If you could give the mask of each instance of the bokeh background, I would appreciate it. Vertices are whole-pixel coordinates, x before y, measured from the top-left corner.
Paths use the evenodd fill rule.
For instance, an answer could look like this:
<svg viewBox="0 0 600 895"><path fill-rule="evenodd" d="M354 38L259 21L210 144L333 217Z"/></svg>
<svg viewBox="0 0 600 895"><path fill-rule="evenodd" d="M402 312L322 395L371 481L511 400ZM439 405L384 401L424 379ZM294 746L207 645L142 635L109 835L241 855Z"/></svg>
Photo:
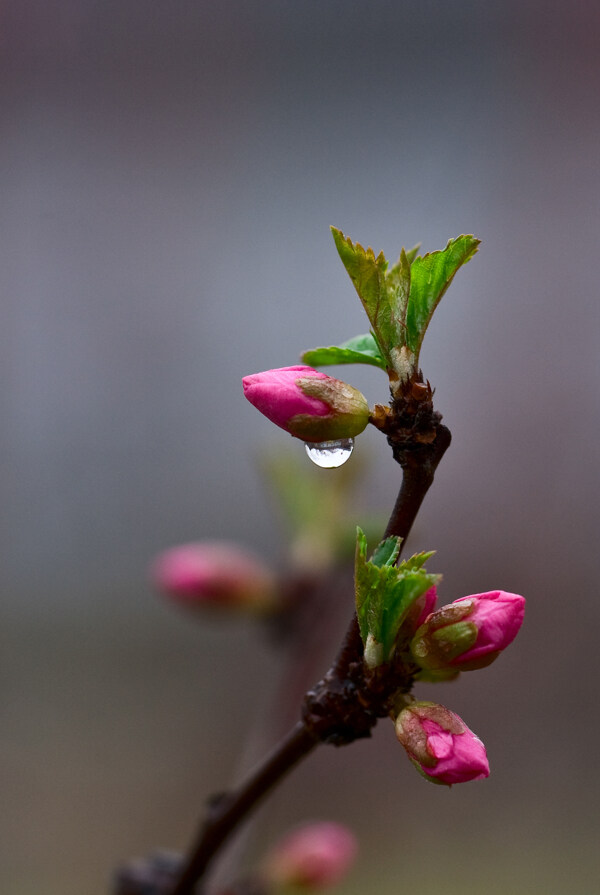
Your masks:
<svg viewBox="0 0 600 895"><path fill-rule="evenodd" d="M184 848L208 793L225 788L251 760L243 741L267 707L279 661L255 625L193 622L161 602L147 584L147 564L157 550L180 541L212 536L238 538L281 565L286 551L280 523L256 466L264 452L304 451L244 403L239 380L246 373L296 362L300 350L365 332L364 316L328 233L330 223L394 258L402 244L441 249L449 237L472 231L484 241L478 257L458 274L428 333L421 362L454 438L412 537L412 548L435 548L446 600L499 586L528 596L527 623L512 649L492 667L437 692L487 741L493 772L489 781L447 791L427 785L413 772L387 724L380 724L373 740L313 755L261 812L247 861L287 827L311 817L350 823L361 835L362 857L344 892L405 893L591 895L597 883L597 701L598 311L600 14L592 2L406 2L25 0L0 4L2 135L0 140L2 296L1 352L2 612L0 666L1 891L14 895L104 895L116 863L159 846ZM355 513L389 510L399 474L376 432L368 432L356 449L371 462ZM385 378L375 369L350 368L344 374L373 401L386 401Z"/></svg>

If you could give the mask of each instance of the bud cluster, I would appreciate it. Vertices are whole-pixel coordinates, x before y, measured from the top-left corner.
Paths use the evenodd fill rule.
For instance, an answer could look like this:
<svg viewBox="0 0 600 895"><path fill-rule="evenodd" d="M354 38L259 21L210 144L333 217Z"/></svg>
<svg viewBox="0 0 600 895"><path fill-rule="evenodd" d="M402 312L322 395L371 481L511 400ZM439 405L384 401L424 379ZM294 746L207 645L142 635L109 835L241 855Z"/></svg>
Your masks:
<svg viewBox="0 0 600 895"><path fill-rule="evenodd" d="M462 598L418 618L414 635L410 644L411 657L420 670L416 675L417 679L436 681L455 677L462 671L476 670L491 664L514 639L523 621L525 600L519 595L498 590ZM396 735L419 772L429 781L446 785L489 777L489 767L484 745L459 717L444 706L431 702L405 702L395 720Z"/></svg>
<svg viewBox="0 0 600 895"><path fill-rule="evenodd" d="M439 576L425 571L431 553L420 553L399 562L402 537L393 532L380 543L367 560L367 538L359 528L355 553L356 626L354 622L337 660L323 680L306 696L299 735L273 754L256 777L229 800L229 795L219 797L214 805L225 804L229 819L218 812L214 823L209 814L203 838L189 867L207 866L202 850L207 844L214 850L213 832L220 844L261 794L319 740L339 745L367 735L380 717L392 715L396 734L412 763L429 782L447 785L489 777L489 766L484 745L458 715L436 702L418 701L408 694L415 681L441 681L487 666L513 641L522 624L525 602L522 596L497 590L456 599L452 604L435 609ZM425 331L439 302L459 269L474 256L480 241L470 234L451 239L443 250L418 256L418 246L408 252L402 249L397 263L391 266L381 252L355 244L336 228L331 228L340 258L352 280L370 323L370 330L339 345L319 348L304 353L303 360L316 366L359 363L377 366L388 374L392 400L388 408L376 404L372 412L363 394L352 386L304 364L249 374L242 381L245 398L276 425L306 443L306 453L318 466L336 467L351 455L354 438L371 422L387 435L395 459L404 469L403 490L387 530L407 534L451 435L434 411L430 384L423 381L418 361ZM258 558L230 542L191 542L166 551L155 560L151 574L154 585L180 606L233 609L276 618L279 634L285 611L296 608L297 603L283 582ZM355 858L357 840L347 828L335 823L306 824L283 839L266 856L259 873L231 887L229 895L269 895L286 889L309 892L339 883ZM170 891L180 871L181 860L173 855L153 855L149 860L132 863L117 876L118 895L161 895ZM309 529L311 537L297 539L311 546L301 554L320 552L328 560L335 540L324 535L323 525L298 526L304 536ZM309 614L287 612L302 636L310 627ZM312 500L304 491L297 516L307 516ZM192 891L186 868L175 891ZM411 483L407 472L422 467L428 474ZM314 527L321 547L315 548Z"/></svg>

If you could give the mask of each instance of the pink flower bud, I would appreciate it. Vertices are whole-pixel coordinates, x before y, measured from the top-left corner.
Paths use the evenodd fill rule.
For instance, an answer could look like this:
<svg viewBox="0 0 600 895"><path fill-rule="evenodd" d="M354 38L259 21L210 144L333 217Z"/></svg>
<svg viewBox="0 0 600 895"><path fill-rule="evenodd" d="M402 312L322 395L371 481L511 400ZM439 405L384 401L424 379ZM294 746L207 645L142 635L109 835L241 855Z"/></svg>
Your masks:
<svg viewBox="0 0 600 895"><path fill-rule="evenodd" d="M402 710L396 719L396 736L406 750L410 759L421 774L431 782L448 785L489 777L489 766L484 744L464 723L459 716L442 706L431 702L415 702Z"/></svg>
<svg viewBox="0 0 600 895"><path fill-rule="evenodd" d="M422 668L432 670L453 668L457 670L473 670L487 666L512 642L519 630L524 617L525 601L522 596L502 591L493 591L487 593L472 595L460 599L431 613L415 634L411 646L413 657Z"/></svg>
<svg viewBox="0 0 600 895"><path fill-rule="evenodd" d="M437 592L435 584L414 602L408 614L406 625L411 625L413 632L422 625L425 620L434 610L437 599Z"/></svg>
<svg viewBox="0 0 600 895"><path fill-rule="evenodd" d="M287 885L309 890L332 886L341 880L355 860L357 849L356 838L348 828L334 822L310 823L297 829L281 840L267 857L265 864L265 875L270 882L277 885Z"/></svg>
<svg viewBox="0 0 600 895"><path fill-rule="evenodd" d="M151 567L151 580L157 588L178 603L192 608L208 606L245 608L258 612L271 610L278 604L274 576L260 560L234 543L210 541L180 545L167 550L157 557Z"/></svg>
<svg viewBox="0 0 600 895"><path fill-rule="evenodd" d="M298 365L250 375L242 380L245 397L270 420L294 436L308 442L321 442L353 437L363 431L369 421L369 407L362 393L346 383L328 376L307 366Z"/></svg>

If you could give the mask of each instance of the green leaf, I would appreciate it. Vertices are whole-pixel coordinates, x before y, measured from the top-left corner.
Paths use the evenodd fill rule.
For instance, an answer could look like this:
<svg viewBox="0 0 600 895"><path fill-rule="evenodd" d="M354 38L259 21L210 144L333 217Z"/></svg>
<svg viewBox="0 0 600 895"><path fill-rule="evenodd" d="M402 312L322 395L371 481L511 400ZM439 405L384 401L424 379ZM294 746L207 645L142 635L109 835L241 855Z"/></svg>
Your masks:
<svg viewBox="0 0 600 895"><path fill-rule="evenodd" d="M417 243L416 245L406 252L407 257L410 264L412 264L417 256L419 250L421 246L421 243Z"/></svg>
<svg viewBox="0 0 600 895"><path fill-rule="evenodd" d="M422 257L416 257L410 268L411 283L406 318L406 345L415 357L415 369L418 365L418 358L424 335L434 311L459 268L470 260L477 251L480 241L471 235L463 235L449 241L445 249L427 254Z"/></svg>
<svg viewBox="0 0 600 895"><path fill-rule="evenodd" d="M374 665L389 661L392 656L401 631L402 624L414 602L439 580L439 576L427 573L422 567L432 553L421 553L397 566L393 565L399 553L401 539L392 537L380 543L376 549L371 560L367 562L367 541L361 529L357 529L355 570L356 608L362 640L366 649L365 656L367 663Z"/></svg>
<svg viewBox="0 0 600 895"><path fill-rule="evenodd" d="M383 598L380 605L379 639L383 646L384 661L389 660L392 656L401 625L414 602L431 587L437 580L439 576L429 575L423 570L407 570L385 567L382 571L382 583L384 590Z"/></svg>
<svg viewBox="0 0 600 895"><path fill-rule="evenodd" d="M398 537L392 536L381 542L375 550L371 558L371 562L378 567L386 565L393 565L398 557L400 550L402 539Z"/></svg>
<svg viewBox="0 0 600 895"><path fill-rule="evenodd" d="M370 628L369 618L373 597L373 593L376 589L379 576L377 567L367 561L367 543L365 535L361 529L357 527L357 535L355 561L355 578L356 610L362 639L365 644Z"/></svg>
<svg viewBox="0 0 600 895"><path fill-rule="evenodd" d="M376 366L386 370L386 364L382 356L376 340L372 333L368 333L350 339L338 346L319 347L305 351L301 357L302 361L311 366L317 367L338 364L362 363Z"/></svg>
<svg viewBox="0 0 600 895"><path fill-rule="evenodd" d="M331 227L332 233L340 257L353 283L369 319L376 339L379 345L388 370L393 369L389 349L404 338L398 328L398 323L394 315L394 307L389 294L386 278L388 263L381 251L376 258L372 248L366 249L358 243L354 244L337 228Z"/></svg>
<svg viewBox="0 0 600 895"><path fill-rule="evenodd" d="M373 250L354 243L339 230L332 227L332 233L339 255L350 276L372 326L374 340L378 346L380 361L376 364L387 370L392 381L408 381L418 370L419 354L425 333L434 311L459 268L470 260L481 242L471 235L462 235L448 242L444 250L418 256L418 245L407 252L402 248L398 262L390 268L382 251L376 256ZM356 362L348 355L348 360L328 359L320 363ZM339 358L340 354L330 353L325 358ZM333 348L318 351L336 352ZM363 363L374 363L363 359Z"/></svg>
<svg viewBox="0 0 600 895"><path fill-rule="evenodd" d="M408 570L419 569L435 554L435 551L429 551L416 554L405 560L401 561L398 568L403 569L403 568Z"/></svg>
<svg viewBox="0 0 600 895"><path fill-rule="evenodd" d="M357 525L356 532L356 545L357 557L360 556L361 562L366 564L367 548L367 540L363 530Z"/></svg>

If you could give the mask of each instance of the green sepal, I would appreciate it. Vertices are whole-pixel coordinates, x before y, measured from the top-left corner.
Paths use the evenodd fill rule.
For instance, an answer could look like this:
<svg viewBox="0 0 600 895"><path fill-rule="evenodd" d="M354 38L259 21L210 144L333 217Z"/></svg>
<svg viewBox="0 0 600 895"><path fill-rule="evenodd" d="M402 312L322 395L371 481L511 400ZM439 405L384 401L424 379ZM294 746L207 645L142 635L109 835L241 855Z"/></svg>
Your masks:
<svg viewBox="0 0 600 895"><path fill-rule="evenodd" d="M474 623L466 621L461 621L432 632L431 637L432 642L437 646L440 653L448 663L466 652L474 646L477 640L478 634L478 628Z"/></svg>
<svg viewBox="0 0 600 895"><path fill-rule="evenodd" d="M433 683L452 681L458 677L460 673L460 669L445 668L447 669L422 669L415 674L414 677L415 681Z"/></svg>
<svg viewBox="0 0 600 895"><path fill-rule="evenodd" d="M419 774L427 781L433 784L445 786L449 788L451 785L440 779L430 775L425 772L424 768L420 765L418 761L413 758L409 755L409 759Z"/></svg>
<svg viewBox="0 0 600 895"><path fill-rule="evenodd" d="M321 415L308 413L291 416L286 423L286 428L292 435L308 442L320 442L345 438L353 438L364 430L369 422L370 412L366 399L360 391L347 383L330 377L317 378L313 376L304 376L299 371L299 377L294 383L307 397L316 398L328 408L328 413Z"/></svg>
<svg viewBox="0 0 600 895"><path fill-rule="evenodd" d="M305 351L301 356L302 362L314 367L359 363L373 365L385 370L386 365L376 340L372 333L368 333L351 338L338 346L319 347Z"/></svg>
<svg viewBox="0 0 600 895"><path fill-rule="evenodd" d="M463 607L460 602L456 604L452 604L437 611L433 617L437 619L433 625L430 620L425 622L418 630L410 644L410 650L417 664L424 669L432 670L447 669L451 663L469 650L475 645L478 635L477 625L459 617L449 623L436 628L435 626L444 612L451 618L454 609L458 617ZM480 660L476 660L472 668L485 667L480 665ZM468 670L468 662L465 666L461 665L458 670ZM491 657L488 662L486 655L486 665L491 663L496 656Z"/></svg>
<svg viewBox="0 0 600 895"><path fill-rule="evenodd" d="M371 560L367 560L367 542L362 530L358 527L355 564L356 611L362 639L366 649L365 657L370 667L387 662L391 659L404 621L415 601L439 581L441 576L427 573L422 565L431 554L420 554L396 566L401 538L389 538L378 545Z"/></svg>

